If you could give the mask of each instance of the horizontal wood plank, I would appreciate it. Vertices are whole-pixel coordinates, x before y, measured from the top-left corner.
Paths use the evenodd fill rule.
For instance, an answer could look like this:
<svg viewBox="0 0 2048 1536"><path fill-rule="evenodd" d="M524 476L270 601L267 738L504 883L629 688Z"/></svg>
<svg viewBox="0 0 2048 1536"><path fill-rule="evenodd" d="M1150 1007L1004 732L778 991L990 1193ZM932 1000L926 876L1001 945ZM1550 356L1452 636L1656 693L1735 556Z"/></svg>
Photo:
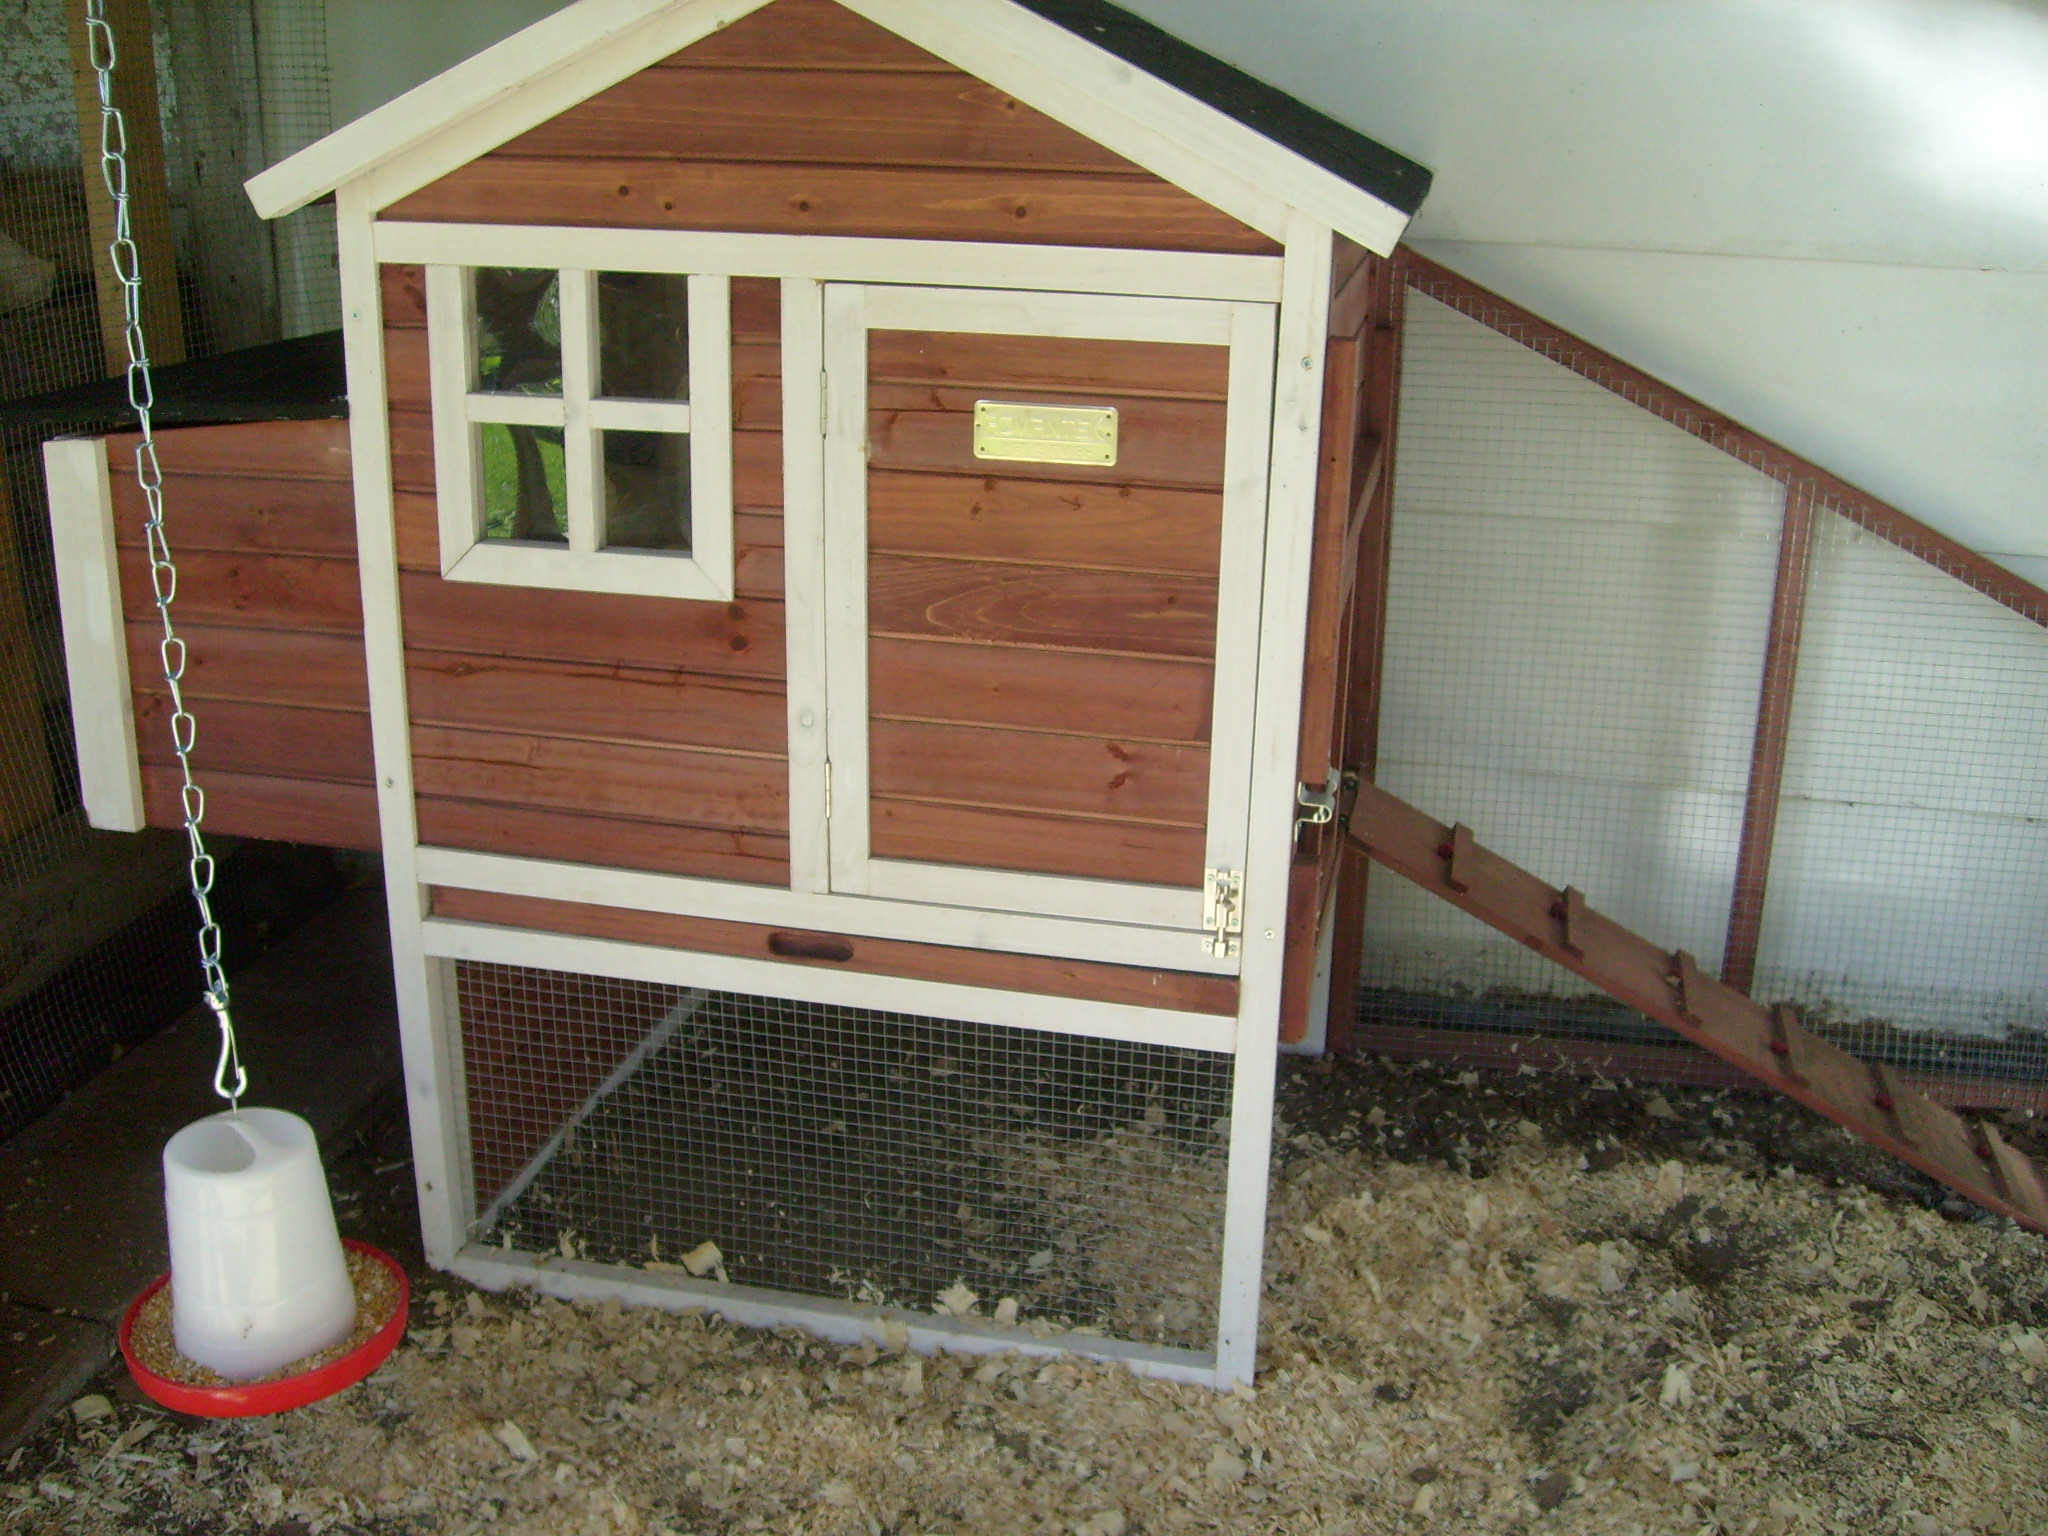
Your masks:
<svg viewBox="0 0 2048 1536"><path fill-rule="evenodd" d="M1227 1015L1237 1011L1237 984L1234 978L845 935L821 934L712 919L436 887L429 896L434 917L569 934L680 950L813 965L823 968L1095 1001Z"/></svg>
<svg viewBox="0 0 2048 1536"><path fill-rule="evenodd" d="M368 712L307 709L281 705L209 699L203 712L194 711L198 721L193 752L194 769L268 777L364 784L374 783L374 770ZM168 695L142 694L135 697L138 758L147 765L175 766Z"/></svg>
<svg viewBox="0 0 2048 1536"><path fill-rule="evenodd" d="M932 638L1209 660L1215 646L1217 587L1213 580L1195 577L1107 573L874 554L869 560L869 623L873 635Z"/></svg>
<svg viewBox="0 0 2048 1536"><path fill-rule="evenodd" d="M869 464L876 470L948 471L981 477L996 471L1004 476L1112 486L1135 484L1221 490L1224 472L1225 408L1219 404L1091 394L1084 403L1118 409L1118 456L1115 464L1101 467L983 460L973 452L973 410L982 392L938 386L884 385L870 387ZM1029 391L1013 391L1008 397L1031 402L1035 398Z"/></svg>
<svg viewBox="0 0 2048 1536"><path fill-rule="evenodd" d="M777 372L779 367L780 323L781 319L780 280L773 278L734 277L730 282L731 333L735 343L765 343L778 350Z"/></svg>
<svg viewBox="0 0 2048 1536"><path fill-rule="evenodd" d="M354 561L357 553L353 486L345 481L178 473L165 476L165 530L175 556L198 551L327 556ZM133 475L111 477L117 543L124 548L144 548L147 505Z"/></svg>
<svg viewBox="0 0 2048 1536"><path fill-rule="evenodd" d="M432 406L432 385L428 333L423 329L388 327L383 334L386 375L386 397L393 410L430 411Z"/></svg>
<svg viewBox="0 0 2048 1536"><path fill-rule="evenodd" d="M887 67L907 71L954 71L955 67L831 0L775 0L664 60L659 67L676 68L770 67L778 65L808 69L839 66L867 69Z"/></svg>
<svg viewBox="0 0 2048 1536"><path fill-rule="evenodd" d="M1028 172L952 168L710 163L652 159L591 162L491 154L389 206L383 217L403 221L534 224L1005 242L1278 255L1276 243L1163 181L1146 176Z"/></svg>
<svg viewBox="0 0 2048 1536"><path fill-rule="evenodd" d="M186 643L183 693L194 700L234 700L321 709L368 710L368 691L365 652L360 636L269 629L187 624L180 621L177 634ZM167 692L162 673L161 626L153 615L127 624L130 679L137 693Z"/></svg>
<svg viewBox="0 0 2048 1536"><path fill-rule="evenodd" d="M397 561L401 570L439 574L441 557L437 499L432 492L393 491L393 502Z"/></svg>
<svg viewBox="0 0 2048 1536"><path fill-rule="evenodd" d="M351 474L348 422L339 418L297 421L275 421L158 428L155 437L158 464L165 475L250 475L271 479L322 479L349 482ZM140 434L119 432L106 438L110 469L116 478L135 474L134 451Z"/></svg>
<svg viewBox="0 0 2048 1536"><path fill-rule="evenodd" d="M787 766L783 760L415 724L412 730L414 780L417 794L643 821L761 832L787 832Z"/></svg>
<svg viewBox="0 0 2048 1536"><path fill-rule="evenodd" d="M425 328L426 312L424 267L419 264L386 263L379 267L382 319L386 327Z"/></svg>
<svg viewBox="0 0 2048 1536"><path fill-rule="evenodd" d="M790 879L787 836L728 828L691 827L576 814L524 805L508 805L420 796L415 805L422 844L512 856L785 887Z"/></svg>
<svg viewBox="0 0 2048 1536"><path fill-rule="evenodd" d="M868 648L869 707L874 715L976 723L1107 736L1120 731L1138 739L1199 743L1209 741L1214 689L1213 667L1204 663L992 646L968 643L876 637Z"/></svg>
<svg viewBox="0 0 2048 1536"><path fill-rule="evenodd" d="M380 851L381 839L376 791L372 785L204 771L195 776L206 795L206 827L211 832L366 851ZM174 830L183 827L179 773L175 768L146 766L141 770L147 825Z"/></svg>
<svg viewBox="0 0 2048 1536"><path fill-rule="evenodd" d="M1081 338L875 329L869 332L868 373L876 384L942 384L960 388L1084 392L1223 402L1228 393L1229 351L1223 346Z"/></svg>
<svg viewBox="0 0 2048 1536"><path fill-rule="evenodd" d="M357 564L352 560L257 554L223 554L205 551L179 553L175 613L179 624L250 626L362 635L362 614ZM130 619L152 618L156 612L148 562L142 550L121 551L121 582L124 616Z"/></svg>
<svg viewBox="0 0 2048 1536"><path fill-rule="evenodd" d="M1198 830L1097 822L1053 816L879 799L871 802L871 846L875 857L1185 887L1199 887L1204 866L1205 834Z"/></svg>
<svg viewBox="0 0 2048 1536"><path fill-rule="evenodd" d="M1206 748L878 718L869 725L869 772L872 791L876 796L1200 828L1205 824L1210 757Z"/></svg>
<svg viewBox="0 0 2048 1536"><path fill-rule="evenodd" d="M1222 503L1221 492L1035 479L875 470L868 476L868 538L872 551L1063 566L1173 572L1214 578L1219 568Z"/></svg>
<svg viewBox="0 0 2048 1536"><path fill-rule="evenodd" d="M787 750L786 702L782 688L773 681L693 676L685 673L413 650L407 657L408 698L412 717L418 723L581 738L586 740L713 748L779 755Z"/></svg>
<svg viewBox="0 0 2048 1536"><path fill-rule="evenodd" d="M817 163L892 166L964 166L1043 171L1140 171L1131 162L995 87L962 73L783 68L734 67L708 73L650 69L629 77L503 145L505 155L594 159L668 158L680 161Z"/></svg>
<svg viewBox="0 0 2048 1536"><path fill-rule="evenodd" d="M420 649L681 671L718 676L781 678L784 668L784 617L781 604L763 600L727 603L447 581L434 576L400 573L401 605L407 645Z"/></svg>

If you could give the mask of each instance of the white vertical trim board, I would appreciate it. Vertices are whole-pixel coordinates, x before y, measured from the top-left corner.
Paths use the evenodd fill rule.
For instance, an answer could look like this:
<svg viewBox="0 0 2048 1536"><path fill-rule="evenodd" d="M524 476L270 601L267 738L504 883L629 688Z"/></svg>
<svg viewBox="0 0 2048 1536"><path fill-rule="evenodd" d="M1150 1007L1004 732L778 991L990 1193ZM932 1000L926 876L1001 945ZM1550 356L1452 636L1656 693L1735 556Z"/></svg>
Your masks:
<svg viewBox="0 0 2048 1536"><path fill-rule="evenodd" d="M744 1327L771 1328L793 1325L834 1344L890 1347L889 1324L903 1329L910 1349L925 1355L944 1350L970 1354L1012 1353L1037 1359L1076 1356L1126 1366L1135 1375L1207 1386L1216 1384L1212 1358L1202 1353L1081 1334L1039 1335L974 1319L953 1319L897 1308L872 1306L690 1277L685 1273L640 1270L548 1256L533 1256L471 1243L448 1266L461 1277L491 1292L523 1287L567 1301L603 1301L673 1310L702 1310Z"/></svg>
<svg viewBox="0 0 2048 1536"><path fill-rule="evenodd" d="M43 443L43 459L78 770L84 807L92 827L133 833L146 825L133 699L128 661L107 444L104 438L66 437Z"/></svg>
<svg viewBox="0 0 2048 1536"><path fill-rule="evenodd" d="M827 714L827 655L825 591L823 284L807 278L783 278L780 283L783 396L783 514L791 889L818 894L831 889L826 808Z"/></svg>
<svg viewBox="0 0 2048 1536"><path fill-rule="evenodd" d="M689 377L690 409L685 426L690 435L691 518L690 525L691 559L712 586L730 600L735 588L733 422L736 408L732 368L730 277L720 274L691 273L687 278Z"/></svg>
<svg viewBox="0 0 2048 1536"><path fill-rule="evenodd" d="M1263 559L1266 542L1276 314L1270 305L1239 303L1229 309L1231 340L1209 792L1207 814L1207 869L1244 869L1252 758L1249 734L1255 717Z"/></svg>
<svg viewBox="0 0 2048 1536"><path fill-rule="evenodd" d="M830 791L830 879L834 892L866 894L871 853L868 766L867 355L866 288L834 282L824 289L825 436L824 441L824 590Z"/></svg>
<svg viewBox="0 0 2048 1536"><path fill-rule="evenodd" d="M446 966L427 957L420 938L427 905L415 868L417 836L409 741L408 708L400 608L380 281L363 187L351 182L337 193L337 224L343 324L350 412L349 423L372 736L405 1082L425 1256L433 1266L446 1268L466 1238L471 1202L458 1030Z"/></svg>
<svg viewBox="0 0 2048 1536"><path fill-rule="evenodd" d="M1289 870L1292 854L1301 691L1300 660L1305 646L1314 497L1319 465L1321 411L1332 245L1330 228L1298 216L1287 242L1285 293L1279 314L1263 601L1259 637L1258 708L1253 731L1250 825L1244 884L1244 938L1240 988L1240 1048L1235 1065L1217 1353L1218 1380L1223 1386L1252 1380L1256 1367Z"/></svg>
<svg viewBox="0 0 2048 1536"><path fill-rule="evenodd" d="M606 485L602 457L590 417L590 402L598 382L595 275L589 268L569 267L557 271L561 374L561 409L564 455L564 517L570 554L594 557L601 548ZM468 425L460 428L468 438L476 435Z"/></svg>

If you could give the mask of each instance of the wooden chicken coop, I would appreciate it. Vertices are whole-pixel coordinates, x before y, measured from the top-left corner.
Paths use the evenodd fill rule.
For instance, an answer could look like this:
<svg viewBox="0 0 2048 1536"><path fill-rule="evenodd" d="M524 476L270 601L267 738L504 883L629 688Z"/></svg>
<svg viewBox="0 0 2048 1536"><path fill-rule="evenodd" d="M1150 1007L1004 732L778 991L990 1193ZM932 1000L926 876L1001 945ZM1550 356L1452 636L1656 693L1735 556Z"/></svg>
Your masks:
<svg viewBox="0 0 2048 1536"><path fill-rule="evenodd" d="M481 1282L698 1305L856 1338L897 1316L921 1344L1083 1350L1218 1384L1253 1373L1276 1042L1306 1032L1347 950L1332 819L1368 686L1394 357L1386 262L1429 175L1384 147L1097 0L582 0L285 161L249 185L266 217L335 196L342 254L347 420L245 421L164 431L159 441L211 826L382 850L387 871L424 1229L431 1261ZM49 445L87 803L106 828L178 820L127 439Z"/></svg>
<svg viewBox="0 0 2048 1536"><path fill-rule="evenodd" d="M249 185L266 217L337 200L346 386L327 339L258 350L200 388L165 369L158 444L209 826L384 854L423 1225L430 1261L483 1285L624 1298L921 1347L1078 1351L1221 1386L1254 1373L1277 1048L1350 1016L1357 990L1368 858L1985 1204L2048 1230L2048 1190L1990 1124L1971 1126L1693 961L1650 942L1375 784L1404 262L1389 258L1430 177L1401 156L1098 0L581 0L274 167ZM86 805L99 827L177 826L182 816L130 436L55 441L45 449Z"/></svg>

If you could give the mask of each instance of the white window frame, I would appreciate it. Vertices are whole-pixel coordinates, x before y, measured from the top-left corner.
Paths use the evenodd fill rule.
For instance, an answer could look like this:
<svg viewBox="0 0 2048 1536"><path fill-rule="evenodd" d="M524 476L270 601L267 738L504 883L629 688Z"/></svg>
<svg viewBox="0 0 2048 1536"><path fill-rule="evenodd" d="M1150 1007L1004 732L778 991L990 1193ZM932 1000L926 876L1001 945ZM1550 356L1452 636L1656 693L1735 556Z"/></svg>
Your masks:
<svg viewBox="0 0 2048 1536"><path fill-rule="evenodd" d="M520 265L480 239L468 263L427 265L426 288L441 572L446 579L724 602L734 597L730 277L693 272L687 275L690 401L674 402L598 397L597 274L610 266L552 266L559 274L563 380L560 397L478 391L472 387L476 339L474 273L478 267ZM604 429L685 433L690 438L691 546L689 553L604 546L603 540L604 472L596 435ZM484 423L560 427L564 433L567 545L485 539L479 430Z"/></svg>

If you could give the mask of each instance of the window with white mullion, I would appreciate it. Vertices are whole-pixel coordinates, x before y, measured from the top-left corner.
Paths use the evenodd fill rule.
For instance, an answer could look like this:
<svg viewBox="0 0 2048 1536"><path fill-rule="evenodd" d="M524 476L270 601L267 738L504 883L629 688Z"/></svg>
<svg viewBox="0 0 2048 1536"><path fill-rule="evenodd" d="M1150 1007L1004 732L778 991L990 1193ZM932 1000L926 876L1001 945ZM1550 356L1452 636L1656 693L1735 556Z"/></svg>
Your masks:
<svg viewBox="0 0 2048 1536"><path fill-rule="evenodd" d="M562 389L565 417L564 455L568 545L573 553L594 554L603 546L602 522L605 482L604 465L589 418L589 402L595 388L598 363L594 296L595 274L587 270L566 269L559 273L561 332Z"/></svg>
<svg viewBox="0 0 2048 1536"><path fill-rule="evenodd" d="M726 600L733 594L730 286L727 278L580 268L540 269L429 266L427 282L444 576L461 579Z"/></svg>

